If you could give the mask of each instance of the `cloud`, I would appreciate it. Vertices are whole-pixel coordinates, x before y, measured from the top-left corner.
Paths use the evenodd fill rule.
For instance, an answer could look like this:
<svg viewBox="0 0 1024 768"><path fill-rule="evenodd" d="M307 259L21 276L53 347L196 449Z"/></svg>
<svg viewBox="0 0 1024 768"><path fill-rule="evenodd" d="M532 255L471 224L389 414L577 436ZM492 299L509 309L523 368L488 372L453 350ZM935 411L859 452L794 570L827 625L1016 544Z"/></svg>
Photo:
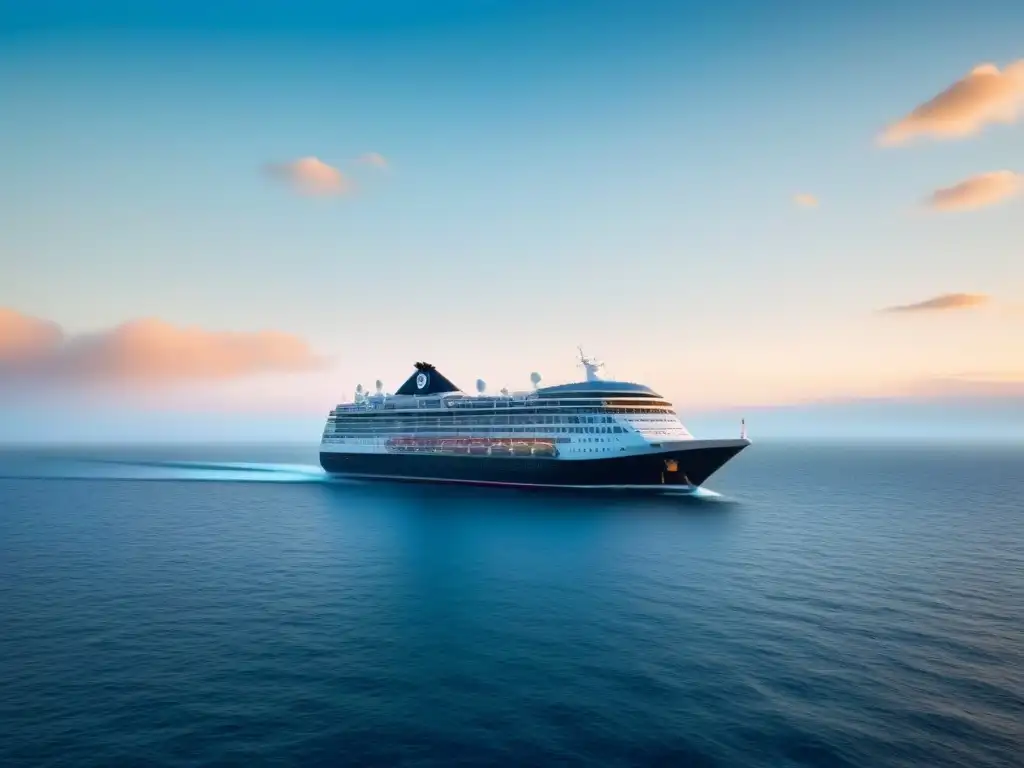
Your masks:
<svg viewBox="0 0 1024 768"><path fill-rule="evenodd" d="M924 136L929 136L935 139L960 139L977 134L986 125L996 123L1012 124L1024 113L1024 58L1011 64L1001 71L994 64L984 64L976 67L967 75L884 130L878 141L884 146L900 145Z"/></svg>
<svg viewBox="0 0 1024 768"><path fill-rule="evenodd" d="M277 331L244 332L211 331L193 327L179 327L158 319L138 319L98 333L68 336L54 323L21 314L9 309L0 310L0 383L24 381L56 384L109 383L153 385L172 384L190 381L231 380L255 374L307 371L321 367L323 363L300 338Z"/></svg>
<svg viewBox="0 0 1024 768"><path fill-rule="evenodd" d="M384 170L389 167L389 162L385 157L378 153L374 152L370 152L360 155L355 161L357 164L368 165Z"/></svg>
<svg viewBox="0 0 1024 768"><path fill-rule="evenodd" d="M793 200L798 206L812 208L818 207L819 203L818 199L813 195L805 193L799 193L794 196Z"/></svg>
<svg viewBox="0 0 1024 768"><path fill-rule="evenodd" d="M932 193L927 202L932 209L940 211L962 211L978 209L999 203L1021 192L1024 188L1021 175L1007 170L1001 170L977 175L951 186L939 189Z"/></svg>
<svg viewBox="0 0 1024 768"><path fill-rule="evenodd" d="M1010 384L1015 385L1024 384L1024 368L1017 369L979 370L961 371L938 377L938 381L952 381L973 384L985 385L992 384Z"/></svg>
<svg viewBox="0 0 1024 768"><path fill-rule="evenodd" d="M298 193L311 196L337 196L349 193L352 189L352 183L340 170L327 164L315 157L305 157L288 163L270 164L265 169L271 177L291 184Z"/></svg>
<svg viewBox="0 0 1024 768"><path fill-rule="evenodd" d="M49 354L63 342L63 333L60 327L54 323L20 314L10 309L0 307L0 361L29 361Z"/></svg>
<svg viewBox="0 0 1024 768"><path fill-rule="evenodd" d="M983 294L959 293L949 293L915 303L888 307L881 311L887 313L899 313L933 311L942 311L968 309L988 304L991 300L990 296Z"/></svg>
<svg viewBox="0 0 1024 768"><path fill-rule="evenodd" d="M1024 397L1024 370L999 370L956 372L919 381L910 387L905 396L926 399L931 398L940 399L958 398L965 399L994 399L1011 398L1019 400ZM1019 414L1024 414L1024 410L1019 410Z"/></svg>

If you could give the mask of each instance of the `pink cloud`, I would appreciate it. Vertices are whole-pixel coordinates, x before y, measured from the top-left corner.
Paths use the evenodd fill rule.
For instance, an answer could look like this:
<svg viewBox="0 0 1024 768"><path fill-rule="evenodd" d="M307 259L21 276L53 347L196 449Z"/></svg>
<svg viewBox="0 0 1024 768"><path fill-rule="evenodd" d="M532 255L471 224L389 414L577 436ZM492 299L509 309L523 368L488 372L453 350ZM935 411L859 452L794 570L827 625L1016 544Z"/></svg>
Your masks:
<svg viewBox="0 0 1024 768"><path fill-rule="evenodd" d="M64 338L63 332L57 324L21 314L11 309L0 307L0 361L29 361L49 355L60 346Z"/></svg>
<svg viewBox="0 0 1024 768"><path fill-rule="evenodd" d="M308 371L321 367L324 362L313 353L304 341L290 334L276 331L244 332L212 331L194 327L179 327L158 319L134 320L99 333L69 336L53 323L5 309L0 311L0 381L37 381L53 384L80 384L85 383L151 385L173 384L191 381L232 380L256 374Z"/></svg>
<svg viewBox="0 0 1024 768"><path fill-rule="evenodd" d="M934 97L885 129L879 138L879 143L885 146L899 145L927 135L935 139L960 139L977 134L987 125L997 123L1012 124L1019 118L1024 110L1024 60L1018 60L1002 70L992 64L981 65Z"/></svg>
<svg viewBox="0 0 1024 768"><path fill-rule="evenodd" d="M987 304L992 300L990 296L983 294L959 293L942 294L933 298L911 304L892 306L881 310L888 313L904 313L934 311L947 311L973 308Z"/></svg>
<svg viewBox="0 0 1024 768"><path fill-rule="evenodd" d="M352 183L341 171L315 157L306 157L287 163L271 164L266 167L267 172L274 178L287 182L300 194L312 196L338 196L348 194L352 189Z"/></svg>
<svg viewBox="0 0 1024 768"><path fill-rule="evenodd" d="M1006 370L962 372L936 377L915 383L910 392L911 396L928 397L973 397L978 398L1011 397L1019 398L1024 397L1024 370Z"/></svg>
<svg viewBox="0 0 1024 768"><path fill-rule="evenodd" d="M369 165L383 170L389 168L389 163L387 159L379 153L373 152L368 152L359 156L356 160L357 164Z"/></svg>
<svg viewBox="0 0 1024 768"><path fill-rule="evenodd" d="M936 190L928 199L928 205L935 210L948 212L973 210L997 204L1019 194L1024 188L1021 175L1007 170L978 174L951 186Z"/></svg>

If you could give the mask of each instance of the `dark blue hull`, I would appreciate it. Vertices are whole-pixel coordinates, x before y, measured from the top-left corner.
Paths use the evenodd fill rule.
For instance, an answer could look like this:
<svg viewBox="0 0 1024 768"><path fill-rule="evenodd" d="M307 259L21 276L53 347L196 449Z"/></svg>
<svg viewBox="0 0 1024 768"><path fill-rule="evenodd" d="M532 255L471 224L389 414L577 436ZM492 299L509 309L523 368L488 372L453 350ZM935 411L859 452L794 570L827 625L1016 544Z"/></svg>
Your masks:
<svg viewBox="0 0 1024 768"><path fill-rule="evenodd" d="M749 443L745 441L726 441L726 445L663 451L617 457L576 460L534 457L506 457L399 453L379 454L320 452L320 462L325 471L332 474L369 479L554 487L639 487L655 489L671 486L681 489L698 487Z"/></svg>

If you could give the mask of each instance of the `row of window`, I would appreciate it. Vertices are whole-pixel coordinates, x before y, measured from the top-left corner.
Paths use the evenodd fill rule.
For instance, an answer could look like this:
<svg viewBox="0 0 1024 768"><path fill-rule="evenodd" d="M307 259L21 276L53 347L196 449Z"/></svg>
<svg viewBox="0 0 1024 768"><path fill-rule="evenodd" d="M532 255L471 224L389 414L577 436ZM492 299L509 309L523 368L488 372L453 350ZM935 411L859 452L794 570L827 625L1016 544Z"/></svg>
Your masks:
<svg viewBox="0 0 1024 768"><path fill-rule="evenodd" d="M533 443L542 444L559 444L580 443L594 440L598 438L583 438L555 437L547 435L521 435L511 439L506 435L442 436L438 435L424 436L417 436L418 441L425 441L427 437L436 438L435 442L463 442L485 438L489 438L495 441L495 446L499 445L497 441L502 440L510 441L507 445L524 445ZM375 438L368 438L364 436L329 435L322 436L324 441L367 445L402 444L401 438L409 438L409 435L391 436L382 436Z"/></svg>
<svg viewBox="0 0 1024 768"><path fill-rule="evenodd" d="M449 399L445 401L446 407L456 409L492 409L496 408L539 407L549 408L564 407L576 408L581 407L622 407L655 406L671 407L670 403L661 399L620 399L612 400L596 397L588 398L575 398L567 400L547 399L537 400L487 400L474 398L458 399ZM421 407L428 407L427 403L436 406L440 404L436 400L422 401ZM400 407L396 402L395 407Z"/></svg>
<svg viewBox="0 0 1024 768"><path fill-rule="evenodd" d="M590 411L596 415L582 415L563 412L525 412L513 414L468 414L445 412L416 415L379 414L369 418L365 415L337 414L329 420L333 423L362 424L388 424L392 423L415 424L431 423L478 424L559 424L594 423L612 423L616 420L609 414L620 414L619 410ZM676 421L677 417L672 411L654 410L645 412L637 410L637 414L659 414L657 417L647 415L644 419L649 421L655 418L668 421Z"/></svg>
<svg viewBox="0 0 1024 768"><path fill-rule="evenodd" d="M394 411L413 416L418 415L425 411L443 410L464 413L468 411L481 411L512 410L518 413L543 413L554 412L577 413L606 413L659 412L673 407L670 403L663 401L637 402L619 401L597 402L588 404L574 403L503 402L499 405L493 404L470 406L459 401L442 409L440 403L435 401L425 401L417 407L406 407L396 404L371 403L364 406L342 406L335 409L337 413L355 416L373 416L380 412Z"/></svg>
<svg viewBox="0 0 1024 768"><path fill-rule="evenodd" d="M407 427L426 426L461 426L469 428L487 425L521 425L526 426L537 425L594 424L612 424L616 421L610 417L563 417L555 416L537 417L515 416L495 416L489 417L442 419L420 419L414 420L402 419L358 420L336 419L328 422L337 426L343 426L379 429L397 426Z"/></svg>
<svg viewBox="0 0 1024 768"><path fill-rule="evenodd" d="M436 434L440 436L448 435L467 436L479 435L484 436L508 433L519 434L535 434L539 436L554 434L621 434L629 431L624 428L617 426L605 427L594 426L590 427L551 427L547 428L525 427L505 428L485 427L458 430L454 428L436 427L428 427L397 429L390 432L385 430L363 430L346 427L324 432L324 436L336 436L359 437L370 435L378 435L382 437L413 434L420 435Z"/></svg>
<svg viewBox="0 0 1024 768"><path fill-rule="evenodd" d="M525 448L518 451L511 448L498 448L486 449L482 451L492 456L537 456L553 458L558 455L554 446L547 447ZM398 446L387 449L391 452L427 454L454 454L458 455L473 454L472 450L461 448L439 448L415 446Z"/></svg>

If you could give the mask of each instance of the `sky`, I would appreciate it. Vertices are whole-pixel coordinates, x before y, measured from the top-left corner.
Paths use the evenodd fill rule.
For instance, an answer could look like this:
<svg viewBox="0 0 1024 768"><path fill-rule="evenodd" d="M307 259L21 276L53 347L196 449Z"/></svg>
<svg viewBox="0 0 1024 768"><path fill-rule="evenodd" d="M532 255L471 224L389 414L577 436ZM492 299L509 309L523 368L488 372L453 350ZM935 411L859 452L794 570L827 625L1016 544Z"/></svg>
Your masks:
<svg viewBox="0 0 1024 768"><path fill-rule="evenodd" d="M579 378L576 345L607 362L606 376L646 383L674 400L683 416L744 411L775 415L764 423L819 423L821 403L889 402L896 411L948 401L949 422L1022 432L1024 414L1024 6L1020 2L722 2L484 0L285 2L0 1L0 439L105 439L177 429L193 436L319 433L319 421L359 383L397 389L418 360L428 360L469 391L480 377L492 388L527 389L532 370L550 384Z"/></svg>

